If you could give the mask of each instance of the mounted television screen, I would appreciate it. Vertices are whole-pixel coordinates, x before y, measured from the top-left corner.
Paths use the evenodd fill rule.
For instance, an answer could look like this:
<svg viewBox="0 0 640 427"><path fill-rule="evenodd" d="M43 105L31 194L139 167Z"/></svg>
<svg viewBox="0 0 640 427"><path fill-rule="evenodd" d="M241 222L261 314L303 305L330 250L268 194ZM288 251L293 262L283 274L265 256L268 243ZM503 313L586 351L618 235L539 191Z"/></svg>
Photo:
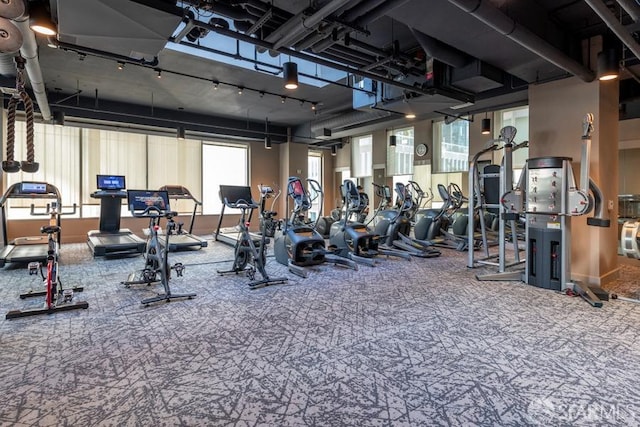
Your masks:
<svg viewBox="0 0 640 427"><path fill-rule="evenodd" d="M97 188L100 190L107 190L120 191L126 189L125 181L125 177L118 175L97 175Z"/></svg>
<svg viewBox="0 0 640 427"><path fill-rule="evenodd" d="M152 206L154 206L162 212L170 210L169 203L169 199L167 191L153 190L128 190L127 193L129 211L140 212Z"/></svg>

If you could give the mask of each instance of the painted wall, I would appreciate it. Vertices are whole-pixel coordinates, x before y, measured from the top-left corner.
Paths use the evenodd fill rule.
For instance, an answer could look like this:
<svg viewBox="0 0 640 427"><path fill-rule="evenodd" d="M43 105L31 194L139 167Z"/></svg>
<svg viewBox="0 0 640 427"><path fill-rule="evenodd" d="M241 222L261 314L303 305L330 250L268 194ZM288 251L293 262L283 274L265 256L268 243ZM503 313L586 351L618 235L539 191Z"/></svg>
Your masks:
<svg viewBox="0 0 640 427"><path fill-rule="evenodd" d="M617 274L617 228L615 222L617 211L618 176L609 172L618 170L618 81L602 83L598 81L586 83L576 78L572 78L539 85L531 85L529 89L530 119L530 158L549 156L564 156L573 158L573 168L577 181L579 177L582 125L584 114L591 112L595 115L590 168L590 175L603 191L606 205L610 199L613 205L609 215L615 221L612 227L606 228L586 226L586 216L571 218L572 259L571 270L575 278L597 283L604 283L615 278Z"/></svg>

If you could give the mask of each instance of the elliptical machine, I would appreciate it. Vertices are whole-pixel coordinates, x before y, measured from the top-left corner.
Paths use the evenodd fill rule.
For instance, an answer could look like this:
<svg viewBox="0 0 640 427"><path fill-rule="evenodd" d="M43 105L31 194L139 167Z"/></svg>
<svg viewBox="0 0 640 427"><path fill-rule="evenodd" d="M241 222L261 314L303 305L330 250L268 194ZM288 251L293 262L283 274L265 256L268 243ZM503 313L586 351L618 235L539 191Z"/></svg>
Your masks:
<svg viewBox="0 0 640 427"><path fill-rule="evenodd" d="M313 226L314 230L320 234L324 239L328 239L330 236L330 230L333 223L340 219L337 212L332 212L332 216L324 216L324 192L319 182L313 179L307 179L307 182L310 188L310 202L312 203L319 199L320 210Z"/></svg>
<svg viewBox="0 0 640 427"><path fill-rule="evenodd" d="M412 256L405 252L389 249L379 247L380 235L374 233L363 223L350 221L351 216L362 211L361 203L362 199L353 181L349 180L345 180L340 188L343 199L343 207L345 211L342 219L332 225L330 236L330 244L336 247L336 254L370 266L375 266L376 262L375 257L380 254L405 258L410 261Z"/></svg>
<svg viewBox="0 0 640 427"><path fill-rule="evenodd" d="M409 217L415 208L412 196L407 190L406 186L401 183L397 183L395 188L397 195L398 203L396 209L387 209L391 201L391 194L389 186L373 183L377 196L380 197L380 204L374 216L377 220L375 227L375 233L381 235L385 245L390 248L396 248L407 252L411 255L416 257L429 258L437 257L441 255L440 251L432 247L431 243L424 241L418 241L410 237L411 229L411 224Z"/></svg>
<svg viewBox="0 0 640 427"><path fill-rule="evenodd" d="M308 277L307 267L328 262L345 266L357 270L357 265L351 260L334 255L332 251L325 248L325 240L315 229L304 222L306 212L311 206L312 201L301 180L297 177L289 177L287 188L287 211L289 211L289 199L293 200L293 207L290 218L284 222L283 229L276 234L274 248L276 260L282 264L288 266L289 271L303 278Z"/></svg>

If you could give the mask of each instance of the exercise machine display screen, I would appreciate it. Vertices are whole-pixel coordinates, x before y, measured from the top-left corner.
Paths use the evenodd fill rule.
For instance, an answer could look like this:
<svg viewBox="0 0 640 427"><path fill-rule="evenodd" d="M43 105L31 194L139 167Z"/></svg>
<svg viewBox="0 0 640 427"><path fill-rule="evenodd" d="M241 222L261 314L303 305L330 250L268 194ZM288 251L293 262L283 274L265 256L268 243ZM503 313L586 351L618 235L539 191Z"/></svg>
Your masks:
<svg viewBox="0 0 640 427"><path fill-rule="evenodd" d="M227 205L236 203L242 199L245 203L252 203L253 200L250 187L246 186L220 185L220 189L219 193L221 201Z"/></svg>
<svg viewBox="0 0 640 427"><path fill-rule="evenodd" d="M20 192L26 194L47 194L47 184L39 182L21 182Z"/></svg>
<svg viewBox="0 0 640 427"><path fill-rule="evenodd" d="M295 196L300 197L305 195L305 191L302 182L299 180L295 180L290 183L291 187L290 191L293 196Z"/></svg>
<svg viewBox="0 0 640 427"><path fill-rule="evenodd" d="M125 177L117 175L97 175L97 189L105 191L105 190L120 191L126 189L125 181Z"/></svg>
<svg viewBox="0 0 640 427"><path fill-rule="evenodd" d="M127 190L128 205L131 212L140 212L152 206L163 212L170 210L169 203L169 199L167 191L161 191L157 190L153 191L149 190Z"/></svg>

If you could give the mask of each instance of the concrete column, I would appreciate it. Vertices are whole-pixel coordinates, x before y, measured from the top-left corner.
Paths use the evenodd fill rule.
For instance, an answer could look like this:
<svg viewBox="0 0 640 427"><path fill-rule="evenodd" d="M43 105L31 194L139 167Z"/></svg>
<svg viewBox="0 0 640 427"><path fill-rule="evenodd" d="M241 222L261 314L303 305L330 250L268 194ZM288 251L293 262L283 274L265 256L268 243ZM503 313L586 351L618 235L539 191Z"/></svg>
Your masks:
<svg viewBox="0 0 640 427"><path fill-rule="evenodd" d="M575 177L579 184L581 138L583 117L588 113L594 113L594 131L592 135L590 174L603 193L605 206L612 221L611 228L587 227L586 216L571 218L572 256L572 278L603 285L617 278L618 266L617 250L618 244L617 219L618 171L618 81L601 82L597 81L586 83L575 77L529 87L530 134L529 157L563 156L572 157Z"/></svg>

